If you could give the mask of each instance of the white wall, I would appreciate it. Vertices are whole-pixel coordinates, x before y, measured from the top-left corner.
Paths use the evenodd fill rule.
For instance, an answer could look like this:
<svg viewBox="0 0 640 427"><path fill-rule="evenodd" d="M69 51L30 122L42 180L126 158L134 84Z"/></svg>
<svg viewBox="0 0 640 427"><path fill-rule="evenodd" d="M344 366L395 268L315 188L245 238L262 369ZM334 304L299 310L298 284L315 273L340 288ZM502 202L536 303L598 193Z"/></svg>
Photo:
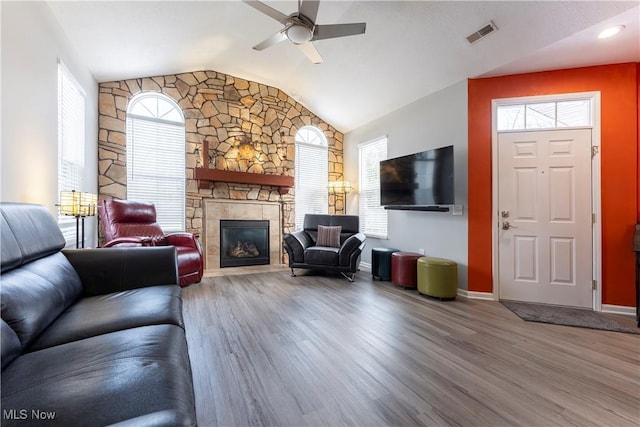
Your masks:
<svg viewBox="0 0 640 427"><path fill-rule="evenodd" d="M456 205L463 205L463 216L454 216L450 213L414 211L388 211L388 240L367 237L367 246L362 256L362 262L371 264L371 247L395 247L405 251L416 251L424 249L426 255L451 259L458 263L458 288L467 289L467 252L468 248L467 185L468 141L467 134L467 82L463 81L450 87L417 101L346 134L344 146L345 178L358 183L358 144L383 135L388 136L388 157L391 158L448 145L454 145ZM357 195L349 195L348 212L353 215L358 210Z"/></svg>
<svg viewBox="0 0 640 427"><path fill-rule="evenodd" d="M66 65L82 86L86 94L86 161L85 178L81 191L97 192L97 126L98 88L97 83L87 68L78 58L74 49L52 14L47 4L43 2L1 2L1 128L0 173L1 187L0 200L7 202L24 202L44 204L53 215L57 215L58 190L57 185L57 66L59 59ZM86 246L91 247L96 245L96 217L86 220Z"/></svg>

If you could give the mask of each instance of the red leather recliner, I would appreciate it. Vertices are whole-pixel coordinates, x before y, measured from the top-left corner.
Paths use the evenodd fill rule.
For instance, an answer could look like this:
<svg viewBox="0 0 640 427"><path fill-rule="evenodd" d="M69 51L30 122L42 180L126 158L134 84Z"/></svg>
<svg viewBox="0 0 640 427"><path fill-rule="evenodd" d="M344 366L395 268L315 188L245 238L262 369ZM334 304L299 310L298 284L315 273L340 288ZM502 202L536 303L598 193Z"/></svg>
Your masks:
<svg viewBox="0 0 640 427"><path fill-rule="evenodd" d="M183 287L200 281L203 275L203 259L201 246L197 234L181 232L165 234L156 221L156 208L152 203L124 200L101 200L99 206L99 214L101 226L105 240L103 247L122 246L163 246L174 245L177 250L177 260L180 285Z"/></svg>

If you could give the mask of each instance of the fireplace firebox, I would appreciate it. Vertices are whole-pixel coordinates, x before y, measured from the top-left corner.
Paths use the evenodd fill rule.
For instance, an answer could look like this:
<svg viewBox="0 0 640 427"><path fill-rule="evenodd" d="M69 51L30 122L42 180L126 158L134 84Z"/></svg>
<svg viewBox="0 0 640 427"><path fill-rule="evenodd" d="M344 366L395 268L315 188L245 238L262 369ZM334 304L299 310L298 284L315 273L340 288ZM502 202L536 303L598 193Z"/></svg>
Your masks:
<svg viewBox="0 0 640 427"><path fill-rule="evenodd" d="M231 267L257 265L264 265L270 263L269 234L269 220L220 220L220 268Z"/></svg>

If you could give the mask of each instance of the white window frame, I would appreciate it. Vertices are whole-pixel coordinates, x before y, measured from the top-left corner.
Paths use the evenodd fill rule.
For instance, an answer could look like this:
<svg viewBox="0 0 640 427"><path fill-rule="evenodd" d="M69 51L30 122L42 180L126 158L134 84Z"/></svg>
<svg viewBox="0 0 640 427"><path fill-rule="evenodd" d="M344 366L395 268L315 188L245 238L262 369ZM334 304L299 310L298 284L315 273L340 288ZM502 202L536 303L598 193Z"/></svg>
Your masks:
<svg viewBox="0 0 640 427"><path fill-rule="evenodd" d="M85 144L86 94L76 79L62 61L58 60L58 192L75 190L80 191L87 190L82 187L85 170ZM66 247L75 246L76 238L76 219L72 216L58 214L58 223L66 241Z"/></svg>
<svg viewBox="0 0 640 427"><path fill-rule="evenodd" d="M157 220L164 232L176 232L185 230L186 177L185 120L182 110L174 100L164 94L155 92L144 92L132 98L127 109L126 122L127 157L127 199L149 202L155 205L157 213Z"/></svg>
<svg viewBox="0 0 640 427"><path fill-rule="evenodd" d="M539 101L531 101L523 102L519 100L510 103L506 102L497 106L496 115L496 129L501 132L510 131L519 131L532 130L537 131L551 129L565 129L579 127L589 127L593 125L593 114L594 108L592 100L578 97L572 97L560 100L539 98ZM574 109L573 120L569 123L562 121L572 118L565 113L561 118L559 112L561 107L573 105ZM517 109L518 113L514 116L506 113L506 110ZM542 112L535 109L542 106L546 107L549 111ZM544 118L540 120L546 124L539 124L535 117L536 115ZM507 124L504 119L511 118L511 123ZM501 115L505 111L505 116Z"/></svg>
<svg viewBox="0 0 640 427"><path fill-rule="evenodd" d="M314 126L304 126L297 131L295 138L295 220L296 230L302 230L305 214L328 214L328 182L329 178L328 161L328 142L322 130Z"/></svg>
<svg viewBox="0 0 640 427"><path fill-rule="evenodd" d="M359 168L359 203L360 229L366 236L375 238L388 239L388 213L386 209L380 205L380 186L379 161L387 159L388 139L386 135L358 144Z"/></svg>

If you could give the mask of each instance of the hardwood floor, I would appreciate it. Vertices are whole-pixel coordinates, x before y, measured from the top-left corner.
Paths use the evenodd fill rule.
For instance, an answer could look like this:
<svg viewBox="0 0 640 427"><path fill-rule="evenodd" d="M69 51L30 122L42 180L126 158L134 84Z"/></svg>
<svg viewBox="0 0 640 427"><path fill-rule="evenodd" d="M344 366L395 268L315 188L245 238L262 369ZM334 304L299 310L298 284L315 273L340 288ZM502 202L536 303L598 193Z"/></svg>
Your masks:
<svg viewBox="0 0 640 427"><path fill-rule="evenodd" d="M460 299L445 302L429 299L386 282L372 281L369 274L361 271L353 284L338 276L302 275L291 278L288 271L214 277L183 289L185 320L194 381L199 426L372 426L376 425L483 426L638 426L640 422L640 336L628 334L525 322L497 302Z"/></svg>

